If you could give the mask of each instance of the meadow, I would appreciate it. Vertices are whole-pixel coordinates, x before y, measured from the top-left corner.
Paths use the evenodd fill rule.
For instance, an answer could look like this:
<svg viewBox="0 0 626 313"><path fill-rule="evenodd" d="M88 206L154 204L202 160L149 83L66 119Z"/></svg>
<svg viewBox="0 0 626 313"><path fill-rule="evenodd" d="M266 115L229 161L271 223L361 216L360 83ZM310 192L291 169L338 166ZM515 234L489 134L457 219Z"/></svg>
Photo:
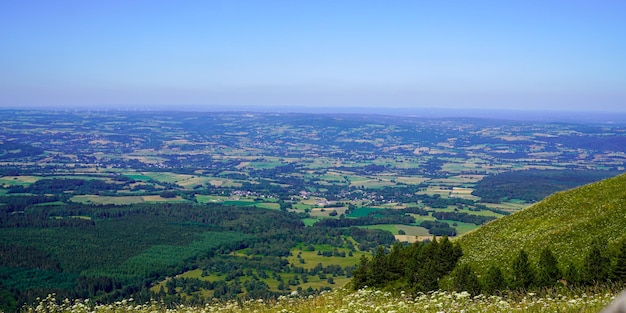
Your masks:
<svg viewBox="0 0 626 313"><path fill-rule="evenodd" d="M38 304L24 307L23 312L34 313L102 313L125 312L152 313L158 312L177 313L199 313L218 312L241 313L363 313L391 312L398 313L429 313L452 312L475 313L526 312L530 313L549 312L573 313L584 312L598 312L616 298L616 293L609 290L599 290L576 294L571 292L538 294L532 293L521 293L502 296L471 296L465 292L450 292L440 291L412 296L405 294L393 294L379 290L365 289L354 291L343 289L337 289L333 291L322 292L319 296L301 297L296 293L273 300L252 299L237 301L215 302L200 306L186 305L174 305L168 306L160 302L139 303L132 299L122 300L109 304L100 304L85 300L61 300L52 295L40 300Z"/></svg>

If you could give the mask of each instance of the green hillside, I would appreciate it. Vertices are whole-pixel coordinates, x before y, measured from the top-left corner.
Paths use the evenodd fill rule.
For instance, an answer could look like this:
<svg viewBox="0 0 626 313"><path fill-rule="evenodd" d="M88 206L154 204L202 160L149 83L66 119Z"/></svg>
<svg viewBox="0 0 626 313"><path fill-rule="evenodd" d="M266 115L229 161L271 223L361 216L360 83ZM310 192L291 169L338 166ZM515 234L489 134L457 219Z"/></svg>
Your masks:
<svg viewBox="0 0 626 313"><path fill-rule="evenodd" d="M563 192L557 193L528 208L516 213L491 222L473 232L467 234L458 239L464 251L460 264L470 263L477 272L483 273L493 264L507 270L516 254L523 248L529 255L531 261L536 262L541 249L546 246L552 249L561 265L571 262L579 265L587 253L593 240L599 238L606 240L609 249L614 248L619 241L626 238L626 174Z"/></svg>

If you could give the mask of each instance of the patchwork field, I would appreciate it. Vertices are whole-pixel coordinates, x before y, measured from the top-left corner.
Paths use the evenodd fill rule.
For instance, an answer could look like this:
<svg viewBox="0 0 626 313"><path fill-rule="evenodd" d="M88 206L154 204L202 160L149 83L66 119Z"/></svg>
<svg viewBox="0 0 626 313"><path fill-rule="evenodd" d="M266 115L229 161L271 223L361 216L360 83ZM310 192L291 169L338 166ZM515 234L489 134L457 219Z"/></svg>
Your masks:
<svg viewBox="0 0 626 313"><path fill-rule="evenodd" d="M478 119L432 119L420 117L212 112L64 112L0 110L2 133L0 149L0 210L5 254L20 258L0 258L1 290L21 298L54 285L68 293L82 291L100 299L140 292L146 281L152 283L152 292L172 301L210 296L225 300L256 293L267 294L342 286L359 258L381 245L389 246L396 240L412 242L446 234L457 235L471 232L490 220L526 208L549 194L612 176L626 170L626 126L621 124L590 124ZM127 272L136 267L143 277L129 277L100 266L98 262L117 253L123 256ZM198 233L232 231L247 239L214 246ZM100 261L88 262L65 258L77 249ZM250 259L227 259L232 256L244 256L243 250L254 252ZM183 278L196 278L214 285L203 285ZM37 238L52 238L45 243L35 242ZM158 261L160 254L169 256L165 262ZM32 267L17 269L17 264L28 264ZM302 270L314 270L303 279ZM155 220L154 228L145 222ZM243 269L260 269L250 273Z"/></svg>

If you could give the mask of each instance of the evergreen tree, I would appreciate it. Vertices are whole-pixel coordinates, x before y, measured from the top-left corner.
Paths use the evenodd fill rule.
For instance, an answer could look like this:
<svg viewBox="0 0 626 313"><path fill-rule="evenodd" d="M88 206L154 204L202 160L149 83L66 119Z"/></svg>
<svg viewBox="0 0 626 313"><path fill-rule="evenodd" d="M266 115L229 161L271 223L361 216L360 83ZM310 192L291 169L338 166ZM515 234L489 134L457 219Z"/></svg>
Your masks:
<svg viewBox="0 0 626 313"><path fill-rule="evenodd" d="M384 287L389 280L387 256L385 250L383 246L379 246L372 260L369 274L371 286L376 287Z"/></svg>
<svg viewBox="0 0 626 313"><path fill-rule="evenodd" d="M617 257L615 264L615 265L612 270L613 277L618 281L621 282L626 282L626 241L622 241Z"/></svg>
<svg viewBox="0 0 626 313"><path fill-rule="evenodd" d="M564 274L564 277L568 285L577 285L581 282L580 274L579 270L574 263L570 261L568 265Z"/></svg>
<svg viewBox="0 0 626 313"><path fill-rule="evenodd" d="M416 242L405 249L407 249L405 254L407 258L406 262L405 271L405 279L408 283L409 288L413 290L418 290L416 287L418 283L418 272L421 267L423 262L422 258L422 254L421 250L426 245L420 242Z"/></svg>
<svg viewBox="0 0 626 313"><path fill-rule="evenodd" d="M500 268L496 266L491 266L488 270L485 276L484 285L484 289L485 293L490 294L494 294L507 288L507 284L505 279Z"/></svg>
<svg viewBox="0 0 626 313"><path fill-rule="evenodd" d="M415 290L424 292L438 289L438 281L440 277L439 274L440 272L438 268L440 264L439 253L439 243L434 236L432 241L428 243L421 249L421 253L419 257L421 266L416 270L416 283L413 289Z"/></svg>
<svg viewBox="0 0 626 313"><path fill-rule="evenodd" d="M609 279L610 271L610 260L605 254L606 249L604 244L600 240L596 240L592 245L591 249L584 262L583 273L583 280L585 284L591 285L604 282Z"/></svg>
<svg viewBox="0 0 626 313"><path fill-rule="evenodd" d="M452 244L446 235L444 236L439 245L438 254L438 261L440 265L439 267L440 271L440 275L443 276L453 270L457 262L461 257L463 253L461 247L457 244Z"/></svg>
<svg viewBox="0 0 626 313"><path fill-rule="evenodd" d="M457 291L465 291L469 292L473 296L480 294L482 289L479 281L477 276L469 264L464 264L459 267L455 272L454 277L454 286Z"/></svg>
<svg viewBox="0 0 626 313"><path fill-rule="evenodd" d="M402 244L398 242L392 246L390 253L387 257L388 269L388 275L390 275L389 280L392 281L396 280L402 277L404 273L404 270L406 266L407 257L405 255L406 249L403 248Z"/></svg>
<svg viewBox="0 0 626 313"><path fill-rule="evenodd" d="M353 277L352 281L353 287L356 290L366 287L371 285L369 276L370 270L370 263L368 258L363 254L360 259L360 263L356 269L352 272Z"/></svg>
<svg viewBox="0 0 626 313"><path fill-rule="evenodd" d="M514 260L512 266L512 287L516 289L526 289L534 285L535 279L535 275L527 254L524 250L520 250L519 254Z"/></svg>
<svg viewBox="0 0 626 313"><path fill-rule="evenodd" d="M562 278L561 272L558 266L558 262L552 252L549 248L546 247L541 251L540 256L539 261L538 261L536 282L538 287L547 287L554 286L559 279Z"/></svg>

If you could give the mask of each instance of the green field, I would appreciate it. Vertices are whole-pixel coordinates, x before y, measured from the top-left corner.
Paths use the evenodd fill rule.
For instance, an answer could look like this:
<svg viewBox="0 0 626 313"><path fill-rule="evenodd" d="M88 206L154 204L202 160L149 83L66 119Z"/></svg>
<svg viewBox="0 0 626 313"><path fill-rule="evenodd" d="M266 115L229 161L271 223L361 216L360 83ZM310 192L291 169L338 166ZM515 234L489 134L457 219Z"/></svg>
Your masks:
<svg viewBox="0 0 626 313"><path fill-rule="evenodd" d="M149 176L141 174L132 174L128 173L130 174L124 174L124 176L125 176L136 181L149 181L153 179Z"/></svg>
<svg viewBox="0 0 626 313"><path fill-rule="evenodd" d="M380 210L379 208L364 207L354 209L349 215L348 213L347 217L355 218L362 217L369 215L370 213L374 213Z"/></svg>
<svg viewBox="0 0 626 313"><path fill-rule="evenodd" d="M95 204L109 204L122 205L140 203L146 202L143 196L109 196L87 195L77 195L70 198L71 201L76 202L88 204L92 203Z"/></svg>
<svg viewBox="0 0 626 313"><path fill-rule="evenodd" d="M3 176L1 177L0 178L0 186L3 185L9 185L7 186L16 185L28 185L33 183L40 179L41 179L41 177L35 176Z"/></svg>
<svg viewBox="0 0 626 313"><path fill-rule="evenodd" d="M336 248L329 245L314 245L314 251L306 251L306 248L301 246L291 249L292 255L287 258L288 261L295 266L299 266L308 269L315 267L319 262L325 266L330 264L339 265L343 267L356 265L362 255L370 256L372 253L359 251L354 251L352 256L348 256L350 250L346 248ZM335 248L340 252L346 252L346 257L333 256L329 257L318 255L318 251L327 252L333 251ZM298 255L305 260L304 264L300 263Z"/></svg>

